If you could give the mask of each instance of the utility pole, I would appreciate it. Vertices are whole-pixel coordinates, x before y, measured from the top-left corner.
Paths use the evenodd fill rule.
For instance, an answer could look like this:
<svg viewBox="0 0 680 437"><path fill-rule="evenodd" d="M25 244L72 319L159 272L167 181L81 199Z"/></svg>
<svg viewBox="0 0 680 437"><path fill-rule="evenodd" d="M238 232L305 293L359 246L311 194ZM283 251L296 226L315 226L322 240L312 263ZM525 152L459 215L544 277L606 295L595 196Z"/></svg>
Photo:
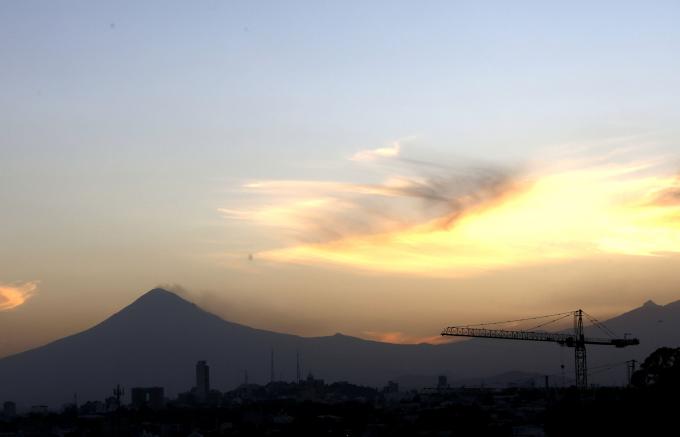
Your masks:
<svg viewBox="0 0 680 437"><path fill-rule="evenodd" d="M630 386L632 382L632 378L634 373L635 373L636 369L637 360L633 359L632 360L626 361L627 367L627 380L628 386Z"/></svg>

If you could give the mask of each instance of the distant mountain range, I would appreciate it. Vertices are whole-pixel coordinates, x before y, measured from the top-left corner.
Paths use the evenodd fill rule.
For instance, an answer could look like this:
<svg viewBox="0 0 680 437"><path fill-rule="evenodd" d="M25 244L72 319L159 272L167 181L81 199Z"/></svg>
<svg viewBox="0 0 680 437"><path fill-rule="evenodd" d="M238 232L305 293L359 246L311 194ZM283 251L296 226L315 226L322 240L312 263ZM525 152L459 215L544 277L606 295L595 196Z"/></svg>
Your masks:
<svg viewBox="0 0 680 437"><path fill-rule="evenodd" d="M304 337L261 330L226 321L163 289L153 289L117 313L90 329L31 350L0 359L0 400L13 400L24 406L38 404L57 406L71 401L76 393L79 400L100 399L110 395L116 383L128 388L136 386L164 386L169 397L194 386L194 366L197 360L207 360L211 368L211 386L220 390L229 390L243 382L246 370L252 383L267 383L270 378L270 353L274 351L276 379L293 380L296 372L296 352L300 353L302 369L328 381L343 380L370 386L382 386L389 380L397 380L405 387L435 386L437 375L447 375L451 385L511 383L515 374L517 385L550 373L552 384L561 384L563 363L566 383L573 379L573 350L548 343L479 339L440 345L421 344L409 345L382 343L338 334L325 337ZM625 379L624 361L631 359L641 360L659 346L680 346L680 301L661 306L649 301L640 307L607 321L607 326L618 333L631 332L642 341L640 346L622 349L595 346L587 349L592 383L621 384ZM598 336L588 328L588 335Z"/></svg>

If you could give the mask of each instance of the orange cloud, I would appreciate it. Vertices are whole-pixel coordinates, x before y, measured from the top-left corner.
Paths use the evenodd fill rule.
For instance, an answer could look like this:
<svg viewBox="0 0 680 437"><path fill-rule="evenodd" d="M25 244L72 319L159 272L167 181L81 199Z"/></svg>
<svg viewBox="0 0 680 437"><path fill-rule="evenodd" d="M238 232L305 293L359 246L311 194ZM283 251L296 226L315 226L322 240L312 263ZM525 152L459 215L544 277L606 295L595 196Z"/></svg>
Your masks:
<svg viewBox="0 0 680 437"><path fill-rule="evenodd" d="M669 206L680 205L680 176L676 177L674 182L671 186L660 191L651 202L660 206Z"/></svg>
<svg viewBox="0 0 680 437"><path fill-rule="evenodd" d="M37 289L38 280L21 284L0 284L0 311L4 311L13 309L23 304L34 294Z"/></svg>
<svg viewBox="0 0 680 437"><path fill-rule="evenodd" d="M369 339L381 342L397 344L420 344L424 343L433 344L439 344L448 343L452 341L451 339L440 335L421 337L409 335L405 333L397 331L380 332L378 331L366 331L362 333Z"/></svg>

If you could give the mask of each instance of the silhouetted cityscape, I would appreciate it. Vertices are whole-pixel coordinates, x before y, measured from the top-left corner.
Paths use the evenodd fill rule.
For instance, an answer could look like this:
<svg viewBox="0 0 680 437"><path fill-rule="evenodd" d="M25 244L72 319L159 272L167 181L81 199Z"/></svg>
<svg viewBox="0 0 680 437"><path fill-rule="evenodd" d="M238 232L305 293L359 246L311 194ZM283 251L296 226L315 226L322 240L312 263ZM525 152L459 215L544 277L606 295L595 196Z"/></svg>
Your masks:
<svg viewBox="0 0 680 437"><path fill-rule="evenodd" d="M552 387L546 377L544 386L537 386L533 380L520 381L505 388L476 387L451 387L443 374L437 377L436 386L413 390L401 390L397 382L390 381L381 389L342 382L327 383L309 373L306 378L292 382L274 380L264 385L245 382L235 389L224 392L210 388L210 366L205 360L197 361L195 369L195 386L171 399L165 396L163 387L132 387L127 401L124 388L118 384L106 399L79 402L75 394L73 403L54 410L38 404L19 412L14 402L5 400L0 418L0 436L138 436L142 437L280 435L374 436L411 435L565 436L577 431L584 435L651 435L673 422L673 401L680 386L680 349L662 348L653 353L631 377L628 387L594 387L584 390L574 387ZM618 414L632 414L624 419L615 419Z"/></svg>

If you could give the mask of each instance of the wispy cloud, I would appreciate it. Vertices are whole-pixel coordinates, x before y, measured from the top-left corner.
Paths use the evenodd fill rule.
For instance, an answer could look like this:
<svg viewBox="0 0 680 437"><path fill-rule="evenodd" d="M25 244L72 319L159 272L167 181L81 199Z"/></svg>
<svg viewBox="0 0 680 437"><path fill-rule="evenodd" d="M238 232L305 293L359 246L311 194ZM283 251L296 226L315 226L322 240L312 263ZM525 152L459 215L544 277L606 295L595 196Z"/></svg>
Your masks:
<svg viewBox="0 0 680 437"><path fill-rule="evenodd" d="M383 157L387 166L371 166L366 174L368 180L382 176L382 182L363 183L327 180L258 180L245 183L241 188L248 201L218 209L225 219L255 224L262 227L276 228L281 236L305 243L324 243L361 235L370 235L399 230L437 218L440 226L448 226L470 211L488 206L519 187L514 179L514 171L496 166L453 166L399 157L402 139L394 142L391 147L360 151L351 162Z"/></svg>
<svg viewBox="0 0 680 437"><path fill-rule="evenodd" d="M350 159L354 161L371 161L380 158L393 158L399 156L401 148L401 145L399 141L394 141L390 146L377 148L373 149L368 149L362 150L354 154Z"/></svg>
<svg viewBox="0 0 680 437"><path fill-rule="evenodd" d="M37 291L38 281L30 281L32 282L5 284L0 284L0 311L5 311L13 309L24 304Z"/></svg>
<svg viewBox="0 0 680 437"><path fill-rule="evenodd" d="M253 223L262 226L275 227L301 242L327 242L358 235L367 235L402 229L437 218L440 227L448 226L469 212L488 206L513 190L521 189L513 180L512 172L498 168L487 168L449 169L420 176L412 175L392 175L381 183L367 184L331 181L259 181L245 184L242 190L260 198L253 206L240 208L226 207L217 209L225 218Z"/></svg>

